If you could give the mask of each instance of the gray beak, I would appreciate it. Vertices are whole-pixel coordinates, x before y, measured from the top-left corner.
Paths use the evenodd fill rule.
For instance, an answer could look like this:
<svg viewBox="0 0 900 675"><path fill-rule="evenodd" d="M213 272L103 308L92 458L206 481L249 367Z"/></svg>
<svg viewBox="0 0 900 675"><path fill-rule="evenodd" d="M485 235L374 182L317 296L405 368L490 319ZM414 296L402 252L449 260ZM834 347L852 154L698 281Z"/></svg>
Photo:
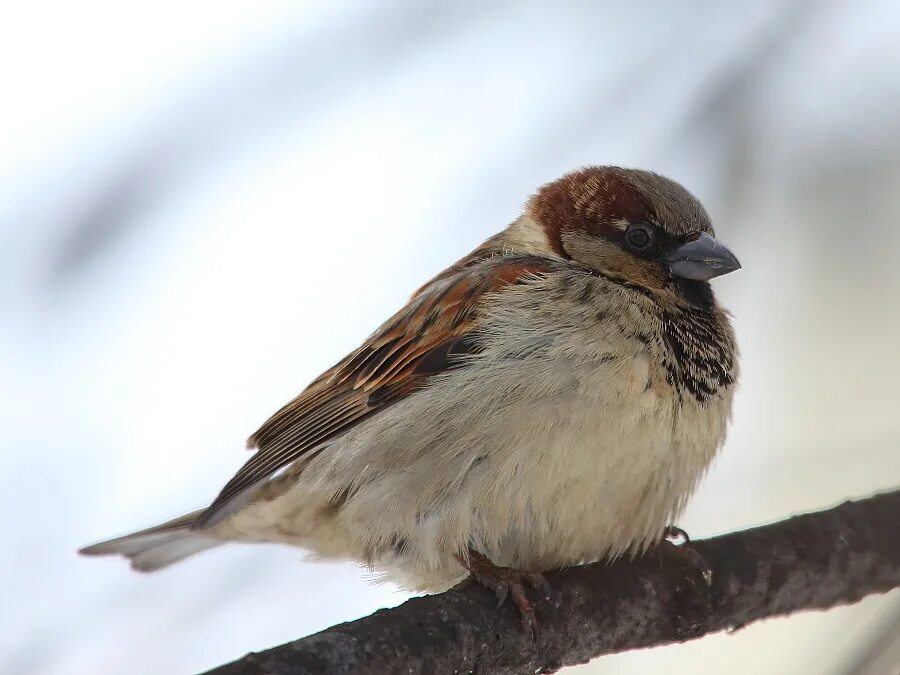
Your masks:
<svg viewBox="0 0 900 675"><path fill-rule="evenodd" d="M742 268L740 263L731 251L707 233L701 233L698 237L679 246L666 255L663 259L668 265L671 276L686 279L706 281Z"/></svg>

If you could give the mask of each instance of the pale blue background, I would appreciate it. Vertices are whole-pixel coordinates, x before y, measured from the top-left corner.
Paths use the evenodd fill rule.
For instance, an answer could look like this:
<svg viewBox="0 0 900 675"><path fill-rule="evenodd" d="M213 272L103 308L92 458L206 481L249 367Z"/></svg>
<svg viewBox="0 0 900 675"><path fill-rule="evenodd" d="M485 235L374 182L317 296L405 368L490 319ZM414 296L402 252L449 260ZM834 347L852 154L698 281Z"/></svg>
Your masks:
<svg viewBox="0 0 900 675"><path fill-rule="evenodd" d="M895 3L875 2L468 2L85 2L11 3L0 11L0 475L0 671L7 673L190 673L401 601L405 594L367 582L367 572L350 565L300 563L301 552L277 547L226 547L156 575L136 576L121 561L78 559L78 546L163 520L207 503L245 458L243 441L259 422L360 341L420 283L510 221L535 186L581 164L614 163L656 169L681 181L701 197L745 269L716 283L721 299L735 313L745 372L730 440L681 523L696 537L726 531L900 485L899 393L900 14ZM601 659L585 670L600 673L864 673L865 659L897 659L900 600L896 593L846 609L776 620L686 645Z"/></svg>

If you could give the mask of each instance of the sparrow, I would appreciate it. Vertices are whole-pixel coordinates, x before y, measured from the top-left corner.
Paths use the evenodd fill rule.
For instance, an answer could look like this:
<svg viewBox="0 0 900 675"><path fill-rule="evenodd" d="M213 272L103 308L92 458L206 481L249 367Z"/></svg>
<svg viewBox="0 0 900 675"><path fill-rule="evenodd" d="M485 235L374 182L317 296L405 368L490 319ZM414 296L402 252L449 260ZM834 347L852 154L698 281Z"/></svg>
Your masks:
<svg viewBox="0 0 900 675"><path fill-rule="evenodd" d="M435 592L450 588L470 575L502 597L510 594L526 625L535 625L534 609L525 588L545 588L542 571L644 552L661 541L724 442L738 375L736 343L728 313L716 302L709 280L740 268L737 258L715 239L710 219L702 204L680 184L654 173L611 166L578 169L538 189L519 216L505 229L432 279L362 344L269 418L247 441L254 453L207 507L142 531L86 547L83 555L124 555L135 570L152 571L227 542L276 542L300 547L318 558L354 560L409 590Z"/></svg>

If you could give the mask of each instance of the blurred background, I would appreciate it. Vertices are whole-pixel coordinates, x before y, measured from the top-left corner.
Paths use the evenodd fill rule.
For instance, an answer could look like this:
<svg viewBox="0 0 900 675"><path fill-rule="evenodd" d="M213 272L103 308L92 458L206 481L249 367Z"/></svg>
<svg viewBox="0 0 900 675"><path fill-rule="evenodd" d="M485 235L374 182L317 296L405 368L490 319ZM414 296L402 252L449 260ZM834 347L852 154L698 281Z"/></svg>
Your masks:
<svg viewBox="0 0 900 675"><path fill-rule="evenodd" d="M413 2L85 2L6 4L0 27L0 303L0 528L0 590L0 673L193 673L406 599L353 565L301 563L302 552L275 546L227 546L151 576L136 575L119 559L80 559L76 548L204 506L244 460L243 440L264 418L362 340L425 279L510 222L536 186L580 165L610 163L653 169L683 182L706 203L721 237L739 256L745 269L716 282L719 298L733 311L743 354L743 378L729 441L680 523L694 538L750 526L900 485L900 309L900 6L875 0L719 2ZM773 620L683 645L610 656L575 671L587 673L897 673L900 665L900 596L896 592L844 608Z"/></svg>

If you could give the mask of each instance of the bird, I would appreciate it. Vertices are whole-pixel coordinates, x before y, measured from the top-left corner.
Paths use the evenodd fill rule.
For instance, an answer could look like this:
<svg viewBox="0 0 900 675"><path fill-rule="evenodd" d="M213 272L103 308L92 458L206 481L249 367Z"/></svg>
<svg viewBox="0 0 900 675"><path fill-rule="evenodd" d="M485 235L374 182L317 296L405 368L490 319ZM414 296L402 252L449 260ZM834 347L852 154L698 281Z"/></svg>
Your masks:
<svg viewBox="0 0 900 675"><path fill-rule="evenodd" d="M664 538L725 440L739 374L737 345L729 313L717 302L709 280L742 267L733 253L716 239L710 217L700 201L678 183L651 171L588 165L541 186L506 228L430 280L354 351L325 372L262 424L246 443L253 454L207 507L159 525L81 549L83 555L123 555L137 571L153 571L226 542L270 542L297 546L316 558L352 560L365 565L380 578L415 592L441 592L470 577L503 598L511 596L525 626L537 625L530 589L546 589L544 571L645 553Z"/></svg>

